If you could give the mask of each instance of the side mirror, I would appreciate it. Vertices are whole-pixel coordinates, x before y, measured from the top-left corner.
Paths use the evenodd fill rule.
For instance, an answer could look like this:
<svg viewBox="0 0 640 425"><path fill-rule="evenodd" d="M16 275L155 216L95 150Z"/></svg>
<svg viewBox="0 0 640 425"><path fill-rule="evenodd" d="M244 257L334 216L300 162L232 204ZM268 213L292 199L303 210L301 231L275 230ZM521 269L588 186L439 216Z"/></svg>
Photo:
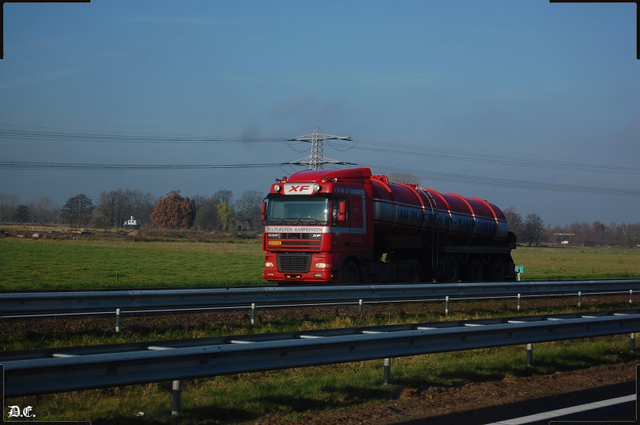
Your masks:
<svg viewBox="0 0 640 425"><path fill-rule="evenodd" d="M346 221L346 201L342 201L339 203L338 220L339 222L343 222Z"/></svg>
<svg viewBox="0 0 640 425"><path fill-rule="evenodd" d="M265 224L266 218L266 202L263 201L261 208L261 220L263 225Z"/></svg>

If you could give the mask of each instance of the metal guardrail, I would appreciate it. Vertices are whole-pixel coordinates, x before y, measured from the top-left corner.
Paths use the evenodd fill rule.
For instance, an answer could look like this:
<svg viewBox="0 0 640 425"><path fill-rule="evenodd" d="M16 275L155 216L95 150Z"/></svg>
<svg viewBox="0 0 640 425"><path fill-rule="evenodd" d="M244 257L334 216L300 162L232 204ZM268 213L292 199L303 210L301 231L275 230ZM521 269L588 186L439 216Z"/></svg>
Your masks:
<svg viewBox="0 0 640 425"><path fill-rule="evenodd" d="M0 293L0 315L47 313L74 313L123 309L178 309L217 306L249 306L253 304L277 303L296 304L312 302L326 302L363 300L368 301L389 301L407 299L428 299L450 297L481 296L490 297L543 294L585 294L600 292L628 291L640 290L640 279L625 280L602 280L522 282L436 284L364 285L338 286L270 287L215 288L191 289L134 290L57 291Z"/></svg>
<svg viewBox="0 0 640 425"><path fill-rule="evenodd" d="M58 348L0 353L0 362L4 367L4 391L8 397L165 381L173 381L203 377L328 364L482 348L629 333L640 332L640 309L626 311L553 315L428 323L268 334L231 336L186 340L148 342L65 348Z"/></svg>

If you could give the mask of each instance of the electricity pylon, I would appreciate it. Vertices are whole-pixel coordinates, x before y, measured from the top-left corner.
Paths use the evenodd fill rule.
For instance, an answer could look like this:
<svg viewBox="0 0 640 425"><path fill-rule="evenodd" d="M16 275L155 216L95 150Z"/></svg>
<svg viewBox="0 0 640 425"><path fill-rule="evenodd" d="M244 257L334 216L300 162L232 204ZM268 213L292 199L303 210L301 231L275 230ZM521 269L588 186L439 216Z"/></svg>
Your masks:
<svg viewBox="0 0 640 425"><path fill-rule="evenodd" d="M324 157L323 150L323 144L324 140L340 140L353 141L350 137L327 135L319 133L319 128L317 128L315 133L295 138L287 139L285 141L296 141L311 142L311 153L309 157L290 162L287 164L296 165L308 165L310 169L317 170L322 169L324 164L351 165L358 165L356 164L332 159Z"/></svg>

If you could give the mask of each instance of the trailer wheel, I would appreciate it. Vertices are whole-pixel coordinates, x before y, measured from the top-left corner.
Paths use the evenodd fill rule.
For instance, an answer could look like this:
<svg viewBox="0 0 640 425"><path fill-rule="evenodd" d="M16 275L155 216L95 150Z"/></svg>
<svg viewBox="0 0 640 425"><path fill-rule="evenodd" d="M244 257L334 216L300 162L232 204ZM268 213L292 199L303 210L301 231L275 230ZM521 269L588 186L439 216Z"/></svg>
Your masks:
<svg viewBox="0 0 640 425"><path fill-rule="evenodd" d="M489 270L489 281L496 282L501 282L505 281L506 275L506 269L504 263L501 259L497 258L491 262Z"/></svg>
<svg viewBox="0 0 640 425"><path fill-rule="evenodd" d="M460 267L458 262L456 258L452 256L447 258L445 264L445 268L443 277L445 282L457 282L460 277Z"/></svg>
<svg viewBox="0 0 640 425"><path fill-rule="evenodd" d="M468 263L465 268L464 275L464 281L469 282L481 282L483 279L483 268L482 264L479 259L474 259Z"/></svg>
<svg viewBox="0 0 640 425"><path fill-rule="evenodd" d="M342 274L341 283L345 284L346 283L356 283L354 284L360 283L360 271L357 264L349 259L344 265L342 270Z"/></svg>

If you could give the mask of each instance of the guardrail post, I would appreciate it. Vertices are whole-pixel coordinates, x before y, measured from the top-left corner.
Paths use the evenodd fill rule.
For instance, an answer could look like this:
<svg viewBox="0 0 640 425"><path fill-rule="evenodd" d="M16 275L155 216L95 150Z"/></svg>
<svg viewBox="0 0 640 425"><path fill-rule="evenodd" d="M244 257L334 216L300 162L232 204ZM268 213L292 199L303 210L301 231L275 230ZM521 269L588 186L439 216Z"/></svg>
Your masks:
<svg viewBox="0 0 640 425"><path fill-rule="evenodd" d="M362 313L363 311L363 299L359 299L359 313Z"/></svg>
<svg viewBox="0 0 640 425"><path fill-rule="evenodd" d="M577 305L579 309L581 306L581 301L582 297L581 295L581 291L578 291L578 305Z"/></svg>
<svg viewBox="0 0 640 425"><path fill-rule="evenodd" d="M630 352L633 353L635 352L635 341L636 333L631 333L630 336Z"/></svg>
<svg viewBox="0 0 640 425"><path fill-rule="evenodd" d="M254 325L255 325L255 317L256 305L257 304L253 303L251 305L251 324Z"/></svg>
<svg viewBox="0 0 640 425"><path fill-rule="evenodd" d="M527 365L531 366L533 363L533 345L532 343L528 343L527 346Z"/></svg>
<svg viewBox="0 0 640 425"><path fill-rule="evenodd" d="M633 302L633 290L630 290L629 293L629 304L632 304Z"/></svg>
<svg viewBox="0 0 640 425"><path fill-rule="evenodd" d="M517 294L517 310L519 311L521 308L521 294L519 294L521 293Z"/></svg>
<svg viewBox="0 0 640 425"><path fill-rule="evenodd" d="M174 380L172 384L172 416L178 416L180 412L181 396L181 380Z"/></svg>
<svg viewBox="0 0 640 425"><path fill-rule="evenodd" d="M390 362L390 358L384 358L383 362L384 370L384 385L388 385L390 382L390 369L391 367Z"/></svg>
<svg viewBox="0 0 640 425"><path fill-rule="evenodd" d="M121 313L121 309L117 307L116 312L116 325L115 332L120 332Z"/></svg>
<svg viewBox="0 0 640 425"><path fill-rule="evenodd" d="M445 299L445 314L448 314L449 310L449 296L446 296Z"/></svg>

